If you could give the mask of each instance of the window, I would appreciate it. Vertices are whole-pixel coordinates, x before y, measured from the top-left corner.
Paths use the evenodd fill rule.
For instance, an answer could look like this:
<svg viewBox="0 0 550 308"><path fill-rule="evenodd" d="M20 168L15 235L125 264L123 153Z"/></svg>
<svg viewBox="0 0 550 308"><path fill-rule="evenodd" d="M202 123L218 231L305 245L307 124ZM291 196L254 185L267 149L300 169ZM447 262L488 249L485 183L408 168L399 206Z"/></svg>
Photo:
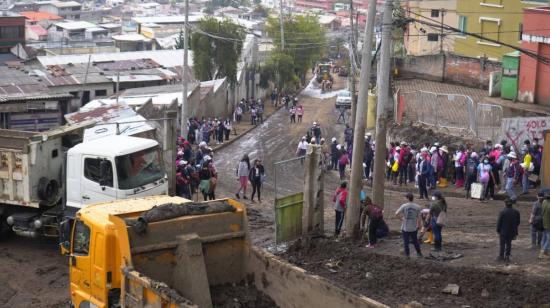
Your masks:
<svg viewBox="0 0 550 308"><path fill-rule="evenodd" d="M499 28L500 20L494 19L486 19L482 18L480 19L481 23L481 34L484 38L488 38L494 40L499 40ZM496 43L484 40L480 40L483 42L487 42L495 44Z"/></svg>
<svg viewBox="0 0 550 308"><path fill-rule="evenodd" d="M107 96L107 90L103 89L104 90L95 90L95 94L96 98L98 96Z"/></svg>
<svg viewBox="0 0 550 308"><path fill-rule="evenodd" d="M518 40L520 41L522 40L523 28L523 24L521 23L519 23L518 32Z"/></svg>
<svg viewBox="0 0 550 308"><path fill-rule="evenodd" d="M480 4L482 5L489 6L502 7L502 0L482 0Z"/></svg>
<svg viewBox="0 0 550 308"><path fill-rule="evenodd" d="M153 147L142 151L118 157L115 158L118 178L118 187L121 189L131 189L145 185L163 178L165 174L161 157L160 152L158 147Z"/></svg>
<svg viewBox="0 0 550 308"><path fill-rule="evenodd" d="M77 220L75 224L73 236L73 253L78 255L85 256L89 255L90 235L90 228L81 221Z"/></svg>
<svg viewBox="0 0 550 308"><path fill-rule="evenodd" d="M104 159L96 158L97 159L91 158L86 158L84 162L84 177L103 186L113 187L113 171L112 166L110 161ZM104 183L100 183L101 178L100 176L100 172L102 161L103 161L106 167L106 172L107 176Z"/></svg>
<svg viewBox="0 0 550 308"><path fill-rule="evenodd" d="M427 36L428 41L438 41L439 39L439 34L433 33L429 33Z"/></svg>
<svg viewBox="0 0 550 308"><path fill-rule="evenodd" d="M19 38L23 35L21 35L22 31L22 27L16 26L2 26L4 27L0 27L0 38L3 39L14 39Z"/></svg>
<svg viewBox="0 0 550 308"><path fill-rule="evenodd" d="M459 16L458 24L458 28L463 35L467 30L467 17L465 16Z"/></svg>
<svg viewBox="0 0 550 308"><path fill-rule="evenodd" d="M439 15L440 11L438 10L436 10L432 9L431 12L431 16L432 18L437 17L435 18L439 17Z"/></svg>
<svg viewBox="0 0 550 308"><path fill-rule="evenodd" d="M79 11L80 9L80 7L74 7L73 6L72 11Z"/></svg>

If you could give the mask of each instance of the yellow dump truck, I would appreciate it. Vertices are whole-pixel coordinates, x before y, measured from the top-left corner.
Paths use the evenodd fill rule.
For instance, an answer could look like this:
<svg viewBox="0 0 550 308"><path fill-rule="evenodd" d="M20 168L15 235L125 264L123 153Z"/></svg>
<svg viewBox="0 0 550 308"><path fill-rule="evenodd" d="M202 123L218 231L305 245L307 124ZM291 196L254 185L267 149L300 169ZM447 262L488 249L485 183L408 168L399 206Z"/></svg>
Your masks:
<svg viewBox="0 0 550 308"><path fill-rule="evenodd" d="M62 243L62 249L70 258L70 294L73 307L213 307L211 289L215 286L240 284L252 285L271 299L276 307L386 307L379 303L336 286L321 277L310 275L303 270L278 259L274 256L249 244L246 212L243 206L234 200L226 199L197 203L177 197L157 196L138 199L113 201L89 206L77 212L70 242Z"/></svg>

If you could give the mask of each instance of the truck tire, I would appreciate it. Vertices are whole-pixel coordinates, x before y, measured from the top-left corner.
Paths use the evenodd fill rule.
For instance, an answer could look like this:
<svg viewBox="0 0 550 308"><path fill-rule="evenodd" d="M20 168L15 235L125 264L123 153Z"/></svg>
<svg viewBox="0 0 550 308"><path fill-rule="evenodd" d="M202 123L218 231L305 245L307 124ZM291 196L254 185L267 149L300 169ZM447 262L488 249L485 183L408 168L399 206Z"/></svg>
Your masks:
<svg viewBox="0 0 550 308"><path fill-rule="evenodd" d="M13 232L11 226L8 225L6 219L8 217L2 216L0 216L0 241L1 241L7 238L13 234Z"/></svg>
<svg viewBox="0 0 550 308"><path fill-rule="evenodd" d="M55 180L48 180L47 178L43 177L39 179L39 180L37 193L41 201L42 205L48 206L52 206L56 204L59 200L60 191L60 187L59 183Z"/></svg>

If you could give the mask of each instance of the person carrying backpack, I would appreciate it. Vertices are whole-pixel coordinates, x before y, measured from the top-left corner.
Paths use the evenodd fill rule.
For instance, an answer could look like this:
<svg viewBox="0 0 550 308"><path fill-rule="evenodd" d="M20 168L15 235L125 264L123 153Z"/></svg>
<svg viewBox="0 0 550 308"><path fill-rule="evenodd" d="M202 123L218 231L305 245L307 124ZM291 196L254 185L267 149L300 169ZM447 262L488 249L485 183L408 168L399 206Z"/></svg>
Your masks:
<svg viewBox="0 0 550 308"><path fill-rule="evenodd" d="M341 228L343 224L347 202L348 193L347 188L347 182L343 181L338 188L335 193L332 200L334 202L335 218L335 238L340 234Z"/></svg>
<svg viewBox="0 0 550 308"><path fill-rule="evenodd" d="M366 216L369 218L368 225L368 238L369 244L365 247L370 248L375 248L378 239L377 235L377 231L380 227L383 220L383 211L377 205L373 204L371 199L367 196L364 201L365 205L365 209L362 214L362 216ZM363 221L363 218L360 219Z"/></svg>

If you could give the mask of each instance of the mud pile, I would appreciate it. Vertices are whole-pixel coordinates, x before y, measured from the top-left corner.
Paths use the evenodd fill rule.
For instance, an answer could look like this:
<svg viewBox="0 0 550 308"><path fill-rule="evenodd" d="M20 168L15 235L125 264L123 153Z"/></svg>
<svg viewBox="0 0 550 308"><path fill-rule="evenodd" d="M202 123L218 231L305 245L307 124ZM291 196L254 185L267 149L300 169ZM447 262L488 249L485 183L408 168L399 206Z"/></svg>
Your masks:
<svg viewBox="0 0 550 308"><path fill-rule="evenodd" d="M414 301L424 306L443 307L459 307L463 306L480 307L539 307L550 302L550 294L547 287L550 280L505 272L488 270L471 267L458 267L423 259L398 257L378 254L372 250L367 250L364 244L341 242L325 239L312 240L308 245L297 242L280 256L312 273L317 274L333 281L340 286L349 288L368 297L394 307ZM442 290L449 284L457 284L460 288L459 295L443 294Z"/></svg>

